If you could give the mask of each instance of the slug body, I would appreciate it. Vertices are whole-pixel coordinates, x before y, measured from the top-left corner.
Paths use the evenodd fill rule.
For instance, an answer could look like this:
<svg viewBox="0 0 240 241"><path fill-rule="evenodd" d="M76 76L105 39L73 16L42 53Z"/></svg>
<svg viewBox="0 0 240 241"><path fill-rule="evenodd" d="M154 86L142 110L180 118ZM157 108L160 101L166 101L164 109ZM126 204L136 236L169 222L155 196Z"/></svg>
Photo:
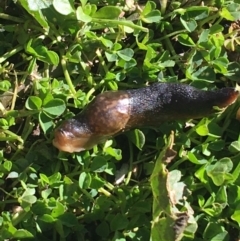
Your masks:
<svg viewBox="0 0 240 241"><path fill-rule="evenodd" d="M71 119L65 121L60 127L55 130L55 137L52 143L60 150L72 153L92 148L96 144L109 138L110 137L119 133L133 128L147 126L158 126L163 122L178 120L184 120L194 118L200 118L208 115L214 112L214 107L224 108L233 103L237 98L239 94L234 88L225 88L213 91L205 91L197 89L188 85L173 83L158 83L147 87L136 89L121 91L113 91L105 92L99 95L78 115Z"/></svg>

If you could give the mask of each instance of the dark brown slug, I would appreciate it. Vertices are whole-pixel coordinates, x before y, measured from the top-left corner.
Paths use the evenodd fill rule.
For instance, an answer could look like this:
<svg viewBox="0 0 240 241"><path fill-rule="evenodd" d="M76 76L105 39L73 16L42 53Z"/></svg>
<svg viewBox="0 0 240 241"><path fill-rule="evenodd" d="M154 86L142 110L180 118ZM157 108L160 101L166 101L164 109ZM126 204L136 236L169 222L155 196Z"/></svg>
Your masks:
<svg viewBox="0 0 240 241"><path fill-rule="evenodd" d="M200 118L208 115L214 112L214 107L224 108L231 104L237 99L239 92L233 88L224 88L219 90L209 91L203 91L187 85L175 83L158 83L147 87L136 89L121 91L113 91L105 92L99 95L78 115L71 119L67 120L55 130L55 137L52 144L60 150L67 152L78 152L89 149L100 142L105 140L114 135L133 128L145 126L158 126L163 122L178 120L185 120L193 118Z"/></svg>

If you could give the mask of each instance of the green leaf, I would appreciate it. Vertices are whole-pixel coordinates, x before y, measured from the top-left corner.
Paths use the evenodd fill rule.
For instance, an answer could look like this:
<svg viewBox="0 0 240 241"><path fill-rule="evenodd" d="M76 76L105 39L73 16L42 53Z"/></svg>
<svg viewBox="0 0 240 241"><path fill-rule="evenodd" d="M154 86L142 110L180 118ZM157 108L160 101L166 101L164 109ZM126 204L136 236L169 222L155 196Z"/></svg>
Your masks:
<svg viewBox="0 0 240 241"><path fill-rule="evenodd" d="M201 80L209 82L214 82L215 78L216 80L216 75L213 68L212 68L208 66L205 66L200 68L196 71L192 73L191 78L193 80L199 81Z"/></svg>
<svg viewBox="0 0 240 241"><path fill-rule="evenodd" d="M196 45L195 44L194 41L190 38L188 34L180 34L178 37L178 41L183 45L192 47Z"/></svg>
<svg viewBox="0 0 240 241"><path fill-rule="evenodd" d="M79 177L79 187L85 189L89 188L91 181L92 181L91 174L86 172L82 172Z"/></svg>
<svg viewBox="0 0 240 241"><path fill-rule="evenodd" d="M145 136L141 130L137 129L133 130L135 131L131 131L126 134L127 135L129 140L140 150L142 150L143 147L145 143Z"/></svg>
<svg viewBox="0 0 240 241"><path fill-rule="evenodd" d="M74 10L69 0L53 0L53 6L57 12L62 13L60 14L67 15L75 12L74 11Z"/></svg>
<svg viewBox="0 0 240 241"><path fill-rule="evenodd" d="M19 177L19 174L18 173L13 171L14 172L10 172L6 178L7 179L12 179L13 178L14 179Z"/></svg>
<svg viewBox="0 0 240 241"><path fill-rule="evenodd" d="M182 182L180 182L181 176L182 175L180 171L178 170L171 170L173 171L169 172L168 179L168 190L170 193L174 193L174 200L177 204L178 203L184 198L184 190L186 186L187 185Z"/></svg>
<svg viewBox="0 0 240 241"><path fill-rule="evenodd" d="M230 21L233 21L234 19L234 18L227 8L223 7L221 11L220 12L220 16Z"/></svg>
<svg viewBox="0 0 240 241"><path fill-rule="evenodd" d="M113 42L110 40L106 38L100 37L99 40L105 45L103 46L107 46L106 47L111 49L113 46Z"/></svg>
<svg viewBox="0 0 240 241"><path fill-rule="evenodd" d="M230 158L225 158L221 159L213 165L209 165L206 170L207 170L207 174L212 180L216 186L220 186L224 184L225 180L226 181L232 180L232 176L228 173L232 170L233 166L233 164Z"/></svg>
<svg viewBox="0 0 240 241"><path fill-rule="evenodd" d="M121 230L127 227L129 222L126 216L118 213L118 214L114 216L115 217L111 220L110 227L113 232L114 231Z"/></svg>
<svg viewBox="0 0 240 241"><path fill-rule="evenodd" d="M156 3L152 1L147 1L142 11L142 15L144 16L150 13L155 9L156 9Z"/></svg>
<svg viewBox="0 0 240 241"><path fill-rule="evenodd" d="M51 215L52 213L52 217L56 218L59 217L65 213L65 208L63 204L57 201L56 204L56 205L53 209Z"/></svg>
<svg viewBox="0 0 240 241"><path fill-rule="evenodd" d="M51 4L52 5L53 0L27 0L28 5L30 10L35 11L39 11L39 10L48 8Z"/></svg>
<svg viewBox="0 0 240 241"><path fill-rule="evenodd" d="M193 32L197 27L198 26L196 21L193 19L186 20L182 17L181 16L180 20L185 29L189 32Z"/></svg>
<svg viewBox="0 0 240 241"><path fill-rule="evenodd" d="M142 21L147 23L151 23L158 22L162 19L161 14L162 13L158 10L155 10L151 11L151 12L147 14L142 17L141 18Z"/></svg>
<svg viewBox="0 0 240 241"><path fill-rule="evenodd" d="M201 164L202 165L207 163L208 161L205 159L198 159L196 155L193 153L192 152L188 152L187 156L189 161L190 161L195 164L199 164L197 165Z"/></svg>
<svg viewBox="0 0 240 241"><path fill-rule="evenodd" d="M220 225L220 224L209 222L207 225L206 229L204 230L203 235L204 240L218 241L223 240L230 240L227 237L228 235L223 226Z"/></svg>
<svg viewBox="0 0 240 241"><path fill-rule="evenodd" d="M41 127L45 134L46 133L51 129L52 126L53 128L53 123L51 118L43 112L40 112L38 117L39 121Z"/></svg>
<svg viewBox="0 0 240 241"><path fill-rule="evenodd" d="M171 217L174 208L176 208L169 197L175 194L174 191L169 189L169 180L168 171L166 167L167 162L170 162L174 158L176 154L172 148L171 150L171 146L173 142L173 134L168 139L162 150L158 156L156 160L154 168L150 178L150 182L152 190L153 196L152 215L151 240L174 240L175 234L172 228L174 224L174 220ZM170 215L164 215L165 212L169 212ZM177 181L179 177L179 173L178 174Z"/></svg>
<svg viewBox="0 0 240 241"><path fill-rule="evenodd" d="M30 110L40 110L40 109L42 105L42 101L39 97L35 96L30 96L27 100L25 104L25 107Z"/></svg>
<svg viewBox="0 0 240 241"><path fill-rule="evenodd" d="M54 217L48 214L44 214L41 216L39 216L39 220L40 220L46 223L54 223L56 220Z"/></svg>
<svg viewBox="0 0 240 241"><path fill-rule="evenodd" d="M45 182L45 184L49 184L49 180L47 176L45 175L46 174L40 173L39 177L40 176L41 181Z"/></svg>
<svg viewBox="0 0 240 241"><path fill-rule="evenodd" d="M90 168L91 168L91 171L98 172L102 172L106 169L107 165L107 161L106 158L99 156L98 156L94 158Z"/></svg>
<svg viewBox="0 0 240 241"><path fill-rule="evenodd" d="M102 179L96 176L95 175L92 179L90 186L92 188L97 190L102 187L103 187L106 182Z"/></svg>
<svg viewBox="0 0 240 241"><path fill-rule="evenodd" d="M132 58L134 54L134 51L132 49L128 48L125 49L117 51L117 55L121 58L126 61L130 61Z"/></svg>
<svg viewBox="0 0 240 241"><path fill-rule="evenodd" d="M221 57L213 61L212 62L214 67L218 72L223 74L227 73L227 69L228 65L229 62L227 58L223 57Z"/></svg>
<svg viewBox="0 0 240 241"><path fill-rule="evenodd" d="M234 19L229 19L227 20L231 20L238 21L240 18L240 4L238 3L232 3L227 5L227 9L233 18Z"/></svg>
<svg viewBox="0 0 240 241"><path fill-rule="evenodd" d="M44 190L41 192L41 195L43 199L47 199L52 192L52 190L53 189L49 188Z"/></svg>
<svg viewBox="0 0 240 241"><path fill-rule="evenodd" d="M240 151L240 142L239 141L236 141L232 142L228 148L231 153L239 153Z"/></svg>
<svg viewBox="0 0 240 241"><path fill-rule="evenodd" d="M46 22L46 17L44 16L40 10L40 9L49 7L51 5L52 1L53 0L46 0L48 1L42 0L37 1L33 0L20 0L18 1L22 6L29 14L33 16L40 25L47 30L48 30L49 26L47 20Z"/></svg>
<svg viewBox="0 0 240 241"><path fill-rule="evenodd" d="M125 62L124 67L123 66L124 70L128 70L136 66L137 64L136 60L135 59L131 59L130 61Z"/></svg>
<svg viewBox="0 0 240 241"><path fill-rule="evenodd" d="M238 204L234 210L234 212L231 216L231 218L237 222L239 225L240 221L240 204Z"/></svg>
<svg viewBox="0 0 240 241"><path fill-rule="evenodd" d="M54 175L49 176L48 180L49 178L49 184L52 185L56 184L60 182L61 184L62 181L61 180L62 176L61 173L57 172L53 174Z"/></svg>
<svg viewBox="0 0 240 241"><path fill-rule="evenodd" d="M60 116L65 111L66 107L65 102L63 100L59 99L55 98L57 99L53 99L49 101L45 104L44 105L42 109L46 112L45 113L50 115L51 116Z"/></svg>
<svg viewBox="0 0 240 241"><path fill-rule="evenodd" d="M76 217L73 213L65 212L67 213L65 213L59 217L59 220L61 220L62 224L67 227L74 227L78 225L78 221Z"/></svg>
<svg viewBox="0 0 240 241"><path fill-rule="evenodd" d="M116 78L115 74L111 72L107 72L104 78L104 79L108 81L113 80L117 79ZM114 86L115 82L115 80L113 83ZM110 89L113 90L113 88ZM114 90L116 90L115 87ZM109 85L109 82L108 83Z"/></svg>
<svg viewBox="0 0 240 241"><path fill-rule="evenodd" d="M33 55L35 57L39 60L46 63L56 65L58 65L59 61L59 58L57 53L53 51L48 50L42 43L41 39L35 39L37 40L30 39L26 47L26 52Z"/></svg>
<svg viewBox="0 0 240 241"><path fill-rule="evenodd" d="M121 12L121 9L119 7L111 6L105 6L101 8L91 17L99 19L117 19L119 16Z"/></svg>
<svg viewBox="0 0 240 241"><path fill-rule="evenodd" d="M27 230L23 229L18 229L14 234L12 238L20 239L29 238L34 238L34 235Z"/></svg>
<svg viewBox="0 0 240 241"><path fill-rule="evenodd" d="M207 136L209 133L209 131L207 123L203 124L197 127L196 129L196 133L201 136Z"/></svg>
<svg viewBox="0 0 240 241"><path fill-rule="evenodd" d="M221 127L215 123L214 122L210 122L208 126L209 134L209 136L216 138L220 138L222 136L222 132L223 132Z"/></svg>
<svg viewBox="0 0 240 241"><path fill-rule="evenodd" d="M31 195L28 195L24 196L20 199L24 202L30 204L34 204L37 200L37 198L35 196Z"/></svg>
<svg viewBox="0 0 240 241"><path fill-rule="evenodd" d="M175 61L171 60L169 60L162 62L158 63L158 64L161 68L174 67L175 65Z"/></svg>
<svg viewBox="0 0 240 241"><path fill-rule="evenodd" d="M187 7L185 14L186 18L189 19L201 20L207 18L209 15L209 7L205 6L192 6L188 8Z"/></svg>
<svg viewBox="0 0 240 241"><path fill-rule="evenodd" d="M103 149L105 150L104 151L108 154L113 157L117 160L121 160L122 158L122 151L119 149L112 148L111 146Z"/></svg>
<svg viewBox="0 0 240 241"><path fill-rule="evenodd" d="M11 87L11 83L7 80L1 80L0 83L0 90L3 91L8 91Z"/></svg>
<svg viewBox="0 0 240 241"><path fill-rule="evenodd" d="M209 34L213 34L220 33L224 30L224 27L223 26L218 24L216 24L212 25L209 29Z"/></svg>
<svg viewBox="0 0 240 241"><path fill-rule="evenodd" d="M92 17L84 13L84 12L81 6L79 6L76 11L76 14L77 20L87 23L92 21Z"/></svg>
<svg viewBox="0 0 240 241"><path fill-rule="evenodd" d="M13 162L9 161L6 160L3 165L3 167L6 171L10 172L8 171L11 171L12 167L12 163Z"/></svg>
<svg viewBox="0 0 240 241"><path fill-rule="evenodd" d="M209 32L211 31L207 30L203 30L199 37L198 42L198 43L207 42L209 37Z"/></svg>
<svg viewBox="0 0 240 241"><path fill-rule="evenodd" d="M100 223L96 228L96 232L99 236L103 238L107 238L110 232L108 223L104 221Z"/></svg>

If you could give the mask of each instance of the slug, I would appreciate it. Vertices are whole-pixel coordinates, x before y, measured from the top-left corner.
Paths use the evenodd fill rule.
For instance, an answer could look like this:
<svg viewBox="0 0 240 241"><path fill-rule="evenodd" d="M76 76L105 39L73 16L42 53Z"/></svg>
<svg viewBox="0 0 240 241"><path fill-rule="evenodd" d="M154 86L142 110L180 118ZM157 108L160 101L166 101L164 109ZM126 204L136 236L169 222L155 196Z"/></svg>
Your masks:
<svg viewBox="0 0 240 241"><path fill-rule="evenodd" d="M130 129L146 126L150 126L154 127L158 126L163 122L178 120L185 120L195 118L200 118L209 115L214 112L214 107L224 108L231 104L237 99L239 92L233 88L224 88L219 90L209 91L200 90L188 85L176 83L157 83L147 87L136 89L115 91L110 91L100 94L79 114L73 118L65 121L55 130L53 144L59 150L72 153L90 149L95 145L117 134Z"/></svg>

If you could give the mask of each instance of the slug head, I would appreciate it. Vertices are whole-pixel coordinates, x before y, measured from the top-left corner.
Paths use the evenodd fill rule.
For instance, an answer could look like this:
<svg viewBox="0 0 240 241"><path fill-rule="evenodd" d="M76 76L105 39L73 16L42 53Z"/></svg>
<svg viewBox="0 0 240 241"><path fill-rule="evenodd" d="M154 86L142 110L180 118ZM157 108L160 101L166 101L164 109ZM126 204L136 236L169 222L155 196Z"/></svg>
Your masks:
<svg viewBox="0 0 240 241"><path fill-rule="evenodd" d="M129 102L129 97L125 92L119 91L117 92L105 92L96 97L87 107L85 110L75 117L64 122L55 130L55 134L53 142L53 145L62 151L73 153L91 149L95 145L103 141L119 132L121 132L125 127L130 115L129 110L130 109Z"/></svg>
<svg viewBox="0 0 240 241"><path fill-rule="evenodd" d="M60 126L60 127L56 129L54 134L53 145L60 150L63 151L71 153L75 152L79 152L87 149L91 149L95 144L100 142L103 137L98 136L93 134L87 127L84 123L85 122L79 122L79 120L74 119L70 119L66 121Z"/></svg>

